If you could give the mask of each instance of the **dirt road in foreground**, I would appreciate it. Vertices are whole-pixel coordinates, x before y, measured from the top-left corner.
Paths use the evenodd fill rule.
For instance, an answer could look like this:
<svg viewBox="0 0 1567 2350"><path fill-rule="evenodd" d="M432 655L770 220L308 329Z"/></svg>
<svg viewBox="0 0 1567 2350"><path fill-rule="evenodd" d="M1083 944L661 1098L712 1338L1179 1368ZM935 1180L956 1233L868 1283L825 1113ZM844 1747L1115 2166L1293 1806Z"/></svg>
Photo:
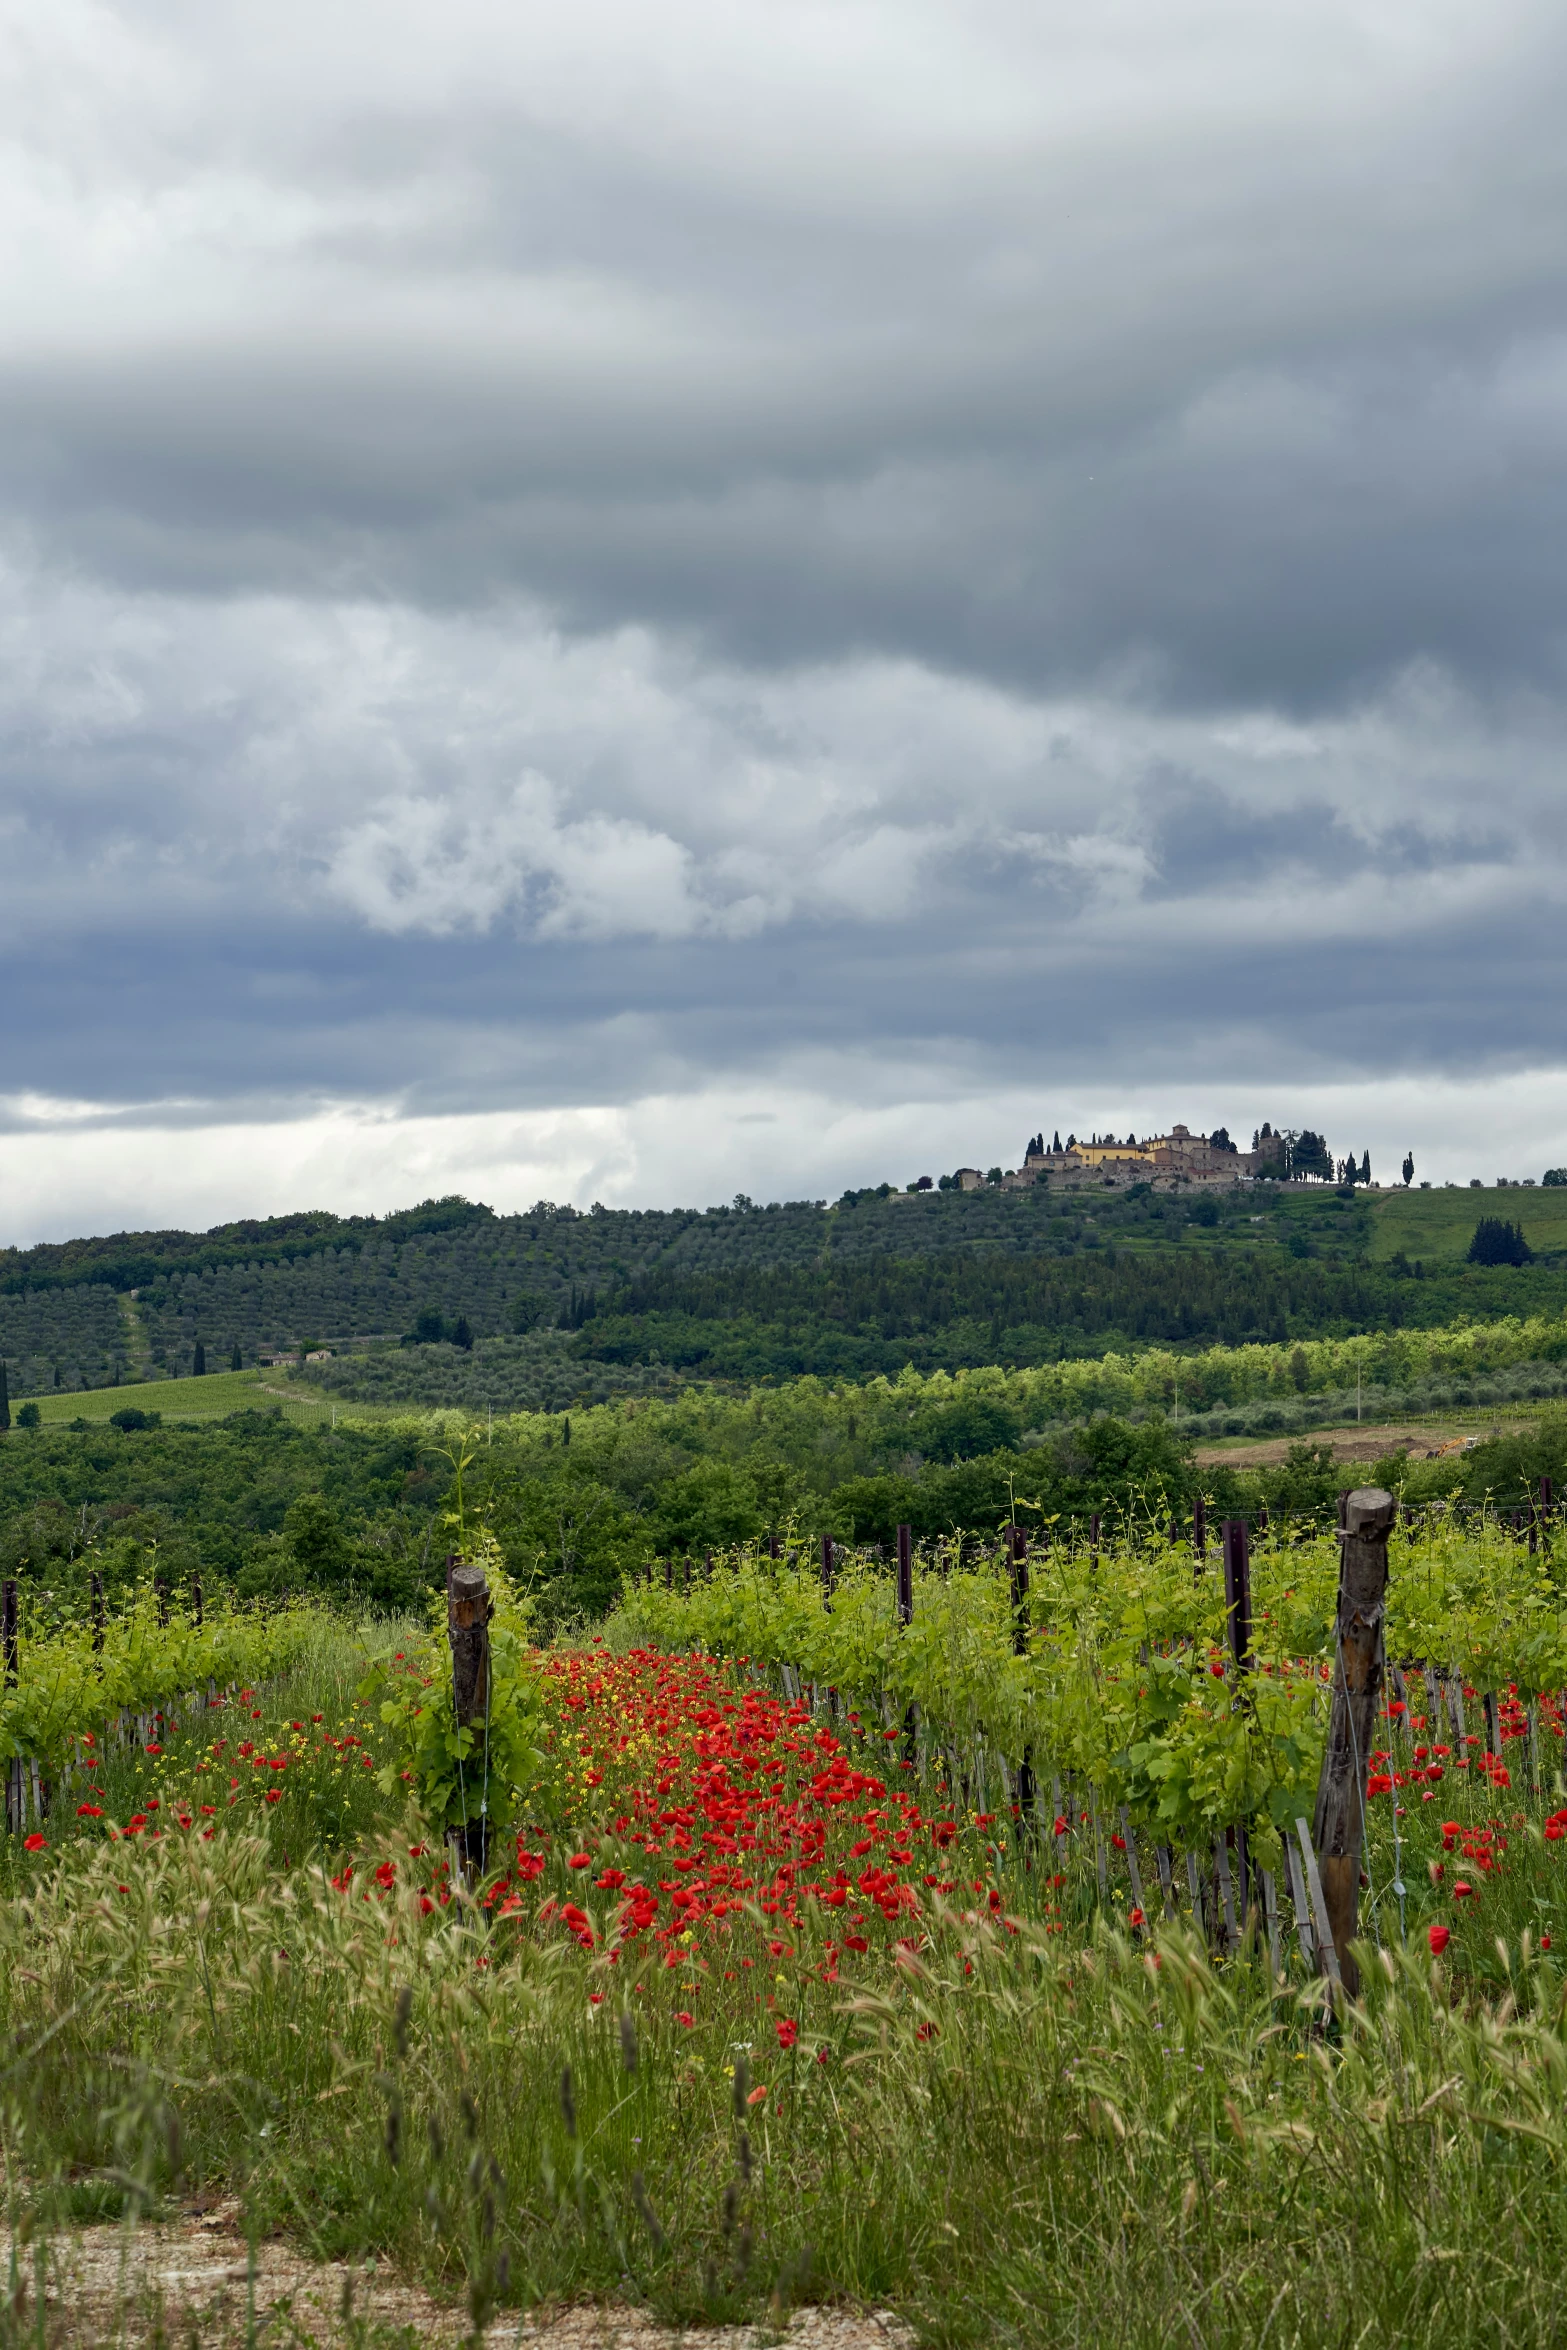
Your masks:
<svg viewBox="0 0 1567 2350"><path fill-rule="evenodd" d="M453 2346L472 2335L466 2309L437 2299L378 2263L313 2261L285 2239L265 2239L256 2246L254 2273L231 2206L163 2224L86 2226L50 2243L45 2254L43 2324L38 2323L35 2245L15 2248L21 2293L5 2336L53 2350L83 2350L103 2344L200 2344L202 2350L227 2350L258 2339L269 2345L354 2345L356 2350L391 2350L394 2344ZM889 2313L810 2307L779 2315L778 2324L679 2329L663 2325L636 2308L608 2306L497 2315L485 2334L489 2350L679 2350L759 2350L776 2343L788 2350L912 2350L913 2334ZM0 2262L9 2265L10 2244L0 2236Z"/></svg>

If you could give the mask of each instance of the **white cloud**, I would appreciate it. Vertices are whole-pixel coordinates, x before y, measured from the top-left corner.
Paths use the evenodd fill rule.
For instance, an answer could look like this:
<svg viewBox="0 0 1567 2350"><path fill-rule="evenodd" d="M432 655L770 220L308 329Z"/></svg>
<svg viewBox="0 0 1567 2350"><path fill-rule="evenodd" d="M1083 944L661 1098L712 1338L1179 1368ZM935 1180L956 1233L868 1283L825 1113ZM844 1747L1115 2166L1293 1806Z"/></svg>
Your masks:
<svg viewBox="0 0 1567 2350"><path fill-rule="evenodd" d="M82 1131L82 1105L63 1105L56 1124L0 1133L0 1187L7 1201L7 1238L21 1244L88 1231L177 1226L199 1230L232 1218L316 1207L377 1214L455 1189L509 1213L544 1197L585 1206L707 1206L742 1191L759 1200L835 1196L846 1186L940 1174L964 1163L1015 1165L1035 1128L1156 1132L1180 1117L1201 1131L1223 1122L1243 1141L1264 1117L1316 1127L1340 1150L1370 1150L1374 1175L1390 1183L1409 1148L1424 1181L1533 1176L1567 1161L1567 1069L1552 1066L1463 1084L1406 1079L1372 1085L1217 1086L1191 1083L1098 1090L1015 1086L969 1094L957 1080L932 1089L930 1069L844 1054L756 1086L704 1089L560 1111L410 1118L393 1103L326 1103L307 1116L261 1123L139 1123L105 1108L102 1129Z"/></svg>

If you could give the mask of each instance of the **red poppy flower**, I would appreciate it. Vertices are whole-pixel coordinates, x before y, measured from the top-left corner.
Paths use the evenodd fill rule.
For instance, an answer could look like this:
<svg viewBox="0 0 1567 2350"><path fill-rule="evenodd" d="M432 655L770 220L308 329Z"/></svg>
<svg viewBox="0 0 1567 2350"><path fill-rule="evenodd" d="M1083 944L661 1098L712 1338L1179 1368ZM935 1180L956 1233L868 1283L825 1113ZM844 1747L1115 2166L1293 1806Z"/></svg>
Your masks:
<svg viewBox="0 0 1567 2350"><path fill-rule="evenodd" d="M35 1832L27 1836L24 1840L24 1849L29 1852L37 1852L47 1849L47 1839L40 1833Z"/></svg>
<svg viewBox="0 0 1567 2350"><path fill-rule="evenodd" d="M1435 1957L1443 1954L1450 1940L1450 1928L1444 1924L1434 1923L1428 1928L1428 1942L1431 1954Z"/></svg>
<svg viewBox="0 0 1567 2350"><path fill-rule="evenodd" d="M783 2018L778 2020L775 2027L780 2047L785 2050L792 2049L796 2044L798 2037L798 2025L793 2019Z"/></svg>

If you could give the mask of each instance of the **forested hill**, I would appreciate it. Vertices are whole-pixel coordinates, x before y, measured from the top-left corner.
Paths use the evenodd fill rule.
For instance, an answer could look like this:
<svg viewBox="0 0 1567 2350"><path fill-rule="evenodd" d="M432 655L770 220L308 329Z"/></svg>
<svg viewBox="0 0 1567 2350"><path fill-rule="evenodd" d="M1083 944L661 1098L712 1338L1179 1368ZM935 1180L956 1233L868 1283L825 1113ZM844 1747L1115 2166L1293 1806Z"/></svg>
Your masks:
<svg viewBox="0 0 1567 2350"><path fill-rule="evenodd" d="M690 1377L745 1380L807 1372L862 1378L903 1368L1036 1363L1150 1344L1209 1346L1567 1309L1567 1192L1340 1194L1325 1186L1260 1186L1196 1198L1133 1192L864 1194L833 1209L814 1202L672 1211L575 1210L546 1203L511 1217L454 1197L381 1219L308 1214L187 1233L131 1234L0 1253L0 1342L13 1394L108 1384L136 1369L185 1376L200 1344L208 1368L294 1345L334 1349L320 1375L336 1390L393 1399L537 1404ZM1535 1260L1519 1267L1467 1265L1464 1254L1478 1216L1522 1218Z"/></svg>

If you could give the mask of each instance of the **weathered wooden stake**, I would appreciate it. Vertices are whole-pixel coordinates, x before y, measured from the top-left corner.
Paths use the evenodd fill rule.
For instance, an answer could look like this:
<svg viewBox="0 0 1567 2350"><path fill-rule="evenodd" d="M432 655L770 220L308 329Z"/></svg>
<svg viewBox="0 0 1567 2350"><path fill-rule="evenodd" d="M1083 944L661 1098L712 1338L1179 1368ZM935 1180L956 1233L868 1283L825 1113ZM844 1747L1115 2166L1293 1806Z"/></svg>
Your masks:
<svg viewBox="0 0 1567 2350"><path fill-rule="evenodd" d="M913 1620L912 1561L912 1528L904 1522L897 1526L896 1598L897 1616L900 1626L908 1626ZM916 1705L912 1701L907 1708L904 1720L904 1744L905 1760L911 1763L917 1758L918 1715Z"/></svg>
<svg viewBox="0 0 1567 2350"><path fill-rule="evenodd" d="M1302 1957L1309 1973L1316 1973L1315 1941L1300 1860L1290 1837L1286 1834L1283 1840L1287 1880L1296 1921L1297 1936Z"/></svg>
<svg viewBox="0 0 1567 2350"><path fill-rule="evenodd" d="M1029 1635L1029 1579L1026 1532L1015 1523L1009 1530L1014 1653L1021 1657L1027 1655ZM1031 1745L1025 1744L1019 1766L1017 1783L1020 1829L1025 1836L1032 1831L1036 1797Z"/></svg>
<svg viewBox="0 0 1567 2350"><path fill-rule="evenodd" d="M1206 1542L1206 1506L1204 1497L1200 1494L1193 1499L1192 1542L1195 1566L1200 1570L1205 1564Z"/></svg>
<svg viewBox="0 0 1567 2350"><path fill-rule="evenodd" d="M1027 1538L1024 1528L1015 1524L1008 1528L1014 1653L1020 1656L1027 1654L1029 1621L1028 1616L1029 1577L1027 1559Z"/></svg>
<svg viewBox="0 0 1567 2350"><path fill-rule="evenodd" d="M1097 1789L1090 1783L1089 1794L1090 1817L1095 1849L1096 1872L1099 1906L1102 1913L1108 1913L1108 1880L1106 1855L1097 1797Z"/></svg>
<svg viewBox="0 0 1567 2350"><path fill-rule="evenodd" d="M830 1535L822 1535L820 1548L822 1587L825 1607L830 1608L834 1576L835 1554L833 1539Z"/></svg>
<svg viewBox="0 0 1567 2350"><path fill-rule="evenodd" d="M1206 1911L1202 1875L1194 1850L1188 1846L1186 1856L1188 1884L1192 1901L1194 1923L1200 1932L1206 1932Z"/></svg>
<svg viewBox="0 0 1567 2350"><path fill-rule="evenodd" d="M1090 1568L1091 1572L1097 1572L1099 1561L1099 1548L1101 1536L1101 1514L1096 1512L1091 1514L1089 1522Z"/></svg>
<svg viewBox="0 0 1567 2350"><path fill-rule="evenodd" d="M1232 1951L1238 1947L1240 1937L1236 1921L1236 1911L1229 1856L1229 1846L1226 1832L1221 1830L1215 1840L1214 1850L1215 1870L1223 1919L1226 1948Z"/></svg>
<svg viewBox="0 0 1567 2350"><path fill-rule="evenodd" d="M0 1590L0 1646L3 1650L5 1685L14 1687L19 1679L19 1650L17 1586L14 1580L6 1579ZM6 1823L9 1833L21 1834L24 1824L24 1787L22 1761L18 1756L8 1764L6 1776Z"/></svg>
<svg viewBox="0 0 1567 2350"><path fill-rule="evenodd" d="M198 1573L192 1580L192 1615L194 1627L199 1631L203 1624L203 1592L201 1579Z"/></svg>
<svg viewBox="0 0 1567 2350"><path fill-rule="evenodd" d="M911 1528L906 1522L897 1526L896 1601L899 1625L909 1625L913 1616L912 1569L912 1545Z"/></svg>
<svg viewBox="0 0 1567 2350"><path fill-rule="evenodd" d="M1128 1872L1133 1898L1133 1906L1139 1917L1133 1921L1143 1931L1149 1930L1144 1893L1134 1835L1127 1805L1120 1806L1120 1829L1125 1846Z"/></svg>
<svg viewBox="0 0 1567 2350"><path fill-rule="evenodd" d="M469 1728L481 1742L487 1725L490 1696L490 1597L483 1568L451 1562L448 1570L448 1631L452 1662L455 1719L459 1728ZM487 1803L483 1792L481 1755L475 1753L471 1767L480 1778L479 1811L477 1817L467 1817L453 1839L462 1862L482 1873L487 1855Z"/></svg>
<svg viewBox="0 0 1567 2350"><path fill-rule="evenodd" d="M1358 1972L1353 1984L1346 1984L1341 1967L1338 1946L1314 1847L1305 1821L1302 1817L1296 1823L1302 1862L1314 1923L1317 1954L1322 1968L1333 1985L1353 1991L1358 1984Z"/></svg>
<svg viewBox="0 0 1567 2350"><path fill-rule="evenodd" d="M1361 1488L1349 1493L1345 1503L1331 1715L1313 1826L1314 1856L1308 1864L1308 1878L1318 1863L1338 1973L1351 1997L1359 1991L1358 1973L1349 1946L1356 1932L1361 1849L1364 1837L1367 1758L1373 1747L1382 1691L1384 1622L1388 1571L1388 1537L1394 1518L1394 1497L1383 1489Z"/></svg>
<svg viewBox="0 0 1567 2350"><path fill-rule="evenodd" d="M92 1644L95 1651L101 1651L104 1645L106 1626L105 1592L101 1573L95 1570L90 1573L93 1632Z"/></svg>
<svg viewBox="0 0 1567 2350"><path fill-rule="evenodd" d="M1259 1870L1272 1973L1275 1979L1283 1974L1279 1920L1274 1877L1271 1871Z"/></svg>
<svg viewBox="0 0 1567 2350"><path fill-rule="evenodd" d="M1226 1607L1230 1645L1238 1676L1250 1673L1252 1659L1252 1620L1247 1526L1243 1519L1225 1519L1222 1530Z"/></svg>

